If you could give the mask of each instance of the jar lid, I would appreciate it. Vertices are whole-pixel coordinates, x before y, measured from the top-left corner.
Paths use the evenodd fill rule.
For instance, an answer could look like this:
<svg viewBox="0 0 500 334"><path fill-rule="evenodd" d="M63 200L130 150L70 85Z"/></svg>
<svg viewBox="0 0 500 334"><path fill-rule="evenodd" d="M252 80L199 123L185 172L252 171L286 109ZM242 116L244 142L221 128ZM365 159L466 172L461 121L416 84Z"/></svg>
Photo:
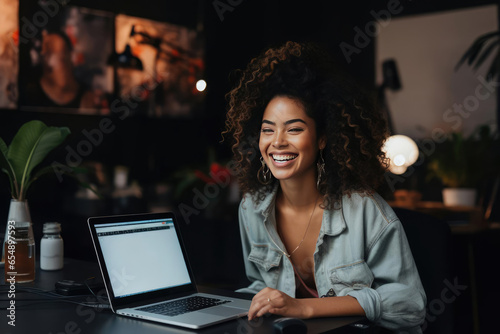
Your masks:
<svg viewBox="0 0 500 334"><path fill-rule="evenodd" d="M43 224L43 233L58 233L62 230L61 229L60 223L56 222L48 222Z"/></svg>

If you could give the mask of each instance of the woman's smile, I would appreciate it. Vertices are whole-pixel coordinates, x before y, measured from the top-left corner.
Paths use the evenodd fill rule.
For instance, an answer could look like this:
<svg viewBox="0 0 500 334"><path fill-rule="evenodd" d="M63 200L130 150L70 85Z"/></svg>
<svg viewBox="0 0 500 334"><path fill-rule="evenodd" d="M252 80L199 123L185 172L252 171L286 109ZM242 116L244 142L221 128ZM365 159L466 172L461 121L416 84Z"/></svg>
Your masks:
<svg viewBox="0 0 500 334"><path fill-rule="evenodd" d="M271 153L270 156L272 158L273 164L277 166L278 167L284 167L289 165L293 163L293 162L298 156L297 154L289 153Z"/></svg>

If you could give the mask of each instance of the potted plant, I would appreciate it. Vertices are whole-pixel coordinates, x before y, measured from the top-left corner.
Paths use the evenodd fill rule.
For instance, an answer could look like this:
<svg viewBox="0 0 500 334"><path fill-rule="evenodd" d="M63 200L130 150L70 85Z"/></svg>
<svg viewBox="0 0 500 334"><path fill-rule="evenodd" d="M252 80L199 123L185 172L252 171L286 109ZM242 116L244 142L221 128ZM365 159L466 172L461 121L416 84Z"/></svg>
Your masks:
<svg viewBox="0 0 500 334"><path fill-rule="evenodd" d="M443 192L443 201L445 205L455 206L457 205L474 206L476 201L478 187L482 181L493 175L498 174L499 159L498 148L494 146L498 144L497 132L492 132L488 125L481 125L470 135L466 137L460 132L456 132L450 133L447 139L442 143L436 146L436 150L430 157L428 164L428 179L435 177L439 178L444 187Z"/></svg>
<svg viewBox="0 0 500 334"><path fill-rule="evenodd" d="M457 70L466 63L469 66L476 71L487 61L491 61L490 62L486 76L486 80L491 81L495 80L500 73L500 51L498 50L500 46L500 30L495 30L481 35L477 37L465 52L455 66L455 70ZM500 129L500 104L497 103L496 113L497 115L497 128ZM494 51L495 53L494 57L490 57Z"/></svg>
<svg viewBox="0 0 500 334"><path fill-rule="evenodd" d="M226 161L217 161L214 147L208 147L208 162L192 166L184 166L172 175L172 182L176 185L173 194L175 199L180 203L178 207L184 217L183 211L192 212L189 210L203 211L204 216L208 218L212 218L228 212L227 205L232 204L239 203L239 191L228 167Z"/></svg>
<svg viewBox="0 0 500 334"><path fill-rule="evenodd" d="M31 222L30 214L27 200L26 198L27 192L33 182L43 175L52 172L52 167L37 168L51 151L62 143L71 132L67 127L49 127L42 122L37 120L33 120L23 124L15 135L9 146L0 137L0 169L7 174L10 183L11 197L12 197L9 210L8 221L16 221ZM5 249L2 246L2 262L4 262L4 253Z"/></svg>

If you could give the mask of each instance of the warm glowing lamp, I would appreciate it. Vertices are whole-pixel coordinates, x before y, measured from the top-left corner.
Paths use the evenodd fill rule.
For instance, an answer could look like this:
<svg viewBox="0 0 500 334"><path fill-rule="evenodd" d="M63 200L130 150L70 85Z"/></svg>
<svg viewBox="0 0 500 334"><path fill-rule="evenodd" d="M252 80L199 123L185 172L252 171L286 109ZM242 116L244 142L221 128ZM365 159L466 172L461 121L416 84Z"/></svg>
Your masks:
<svg viewBox="0 0 500 334"><path fill-rule="evenodd" d="M207 86L207 84L205 80L198 80L196 83L196 89L201 92L205 90Z"/></svg>
<svg viewBox="0 0 500 334"><path fill-rule="evenodd" d="M402 135L393 135L388 138L385 142L383 148L382 148L390 162L389 167L389 171L395 174L402 174L406 172L407 168L417 161L419 155L419 151L418 147L414 141L410 138L406 136Z"/></svg>

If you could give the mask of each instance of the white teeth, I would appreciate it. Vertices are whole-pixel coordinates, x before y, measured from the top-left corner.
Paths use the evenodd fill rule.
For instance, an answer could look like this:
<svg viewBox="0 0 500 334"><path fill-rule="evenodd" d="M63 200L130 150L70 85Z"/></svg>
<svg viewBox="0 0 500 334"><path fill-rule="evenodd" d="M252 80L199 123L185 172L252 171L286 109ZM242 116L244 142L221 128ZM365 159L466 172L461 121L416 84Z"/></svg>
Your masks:
<svg viewBox="0 0 500 334"><path fill-rule="evenodd" d="M296 158L298 156L294 155L272 155L272 158L276 161L280 162L292 160Z"/></svg>

